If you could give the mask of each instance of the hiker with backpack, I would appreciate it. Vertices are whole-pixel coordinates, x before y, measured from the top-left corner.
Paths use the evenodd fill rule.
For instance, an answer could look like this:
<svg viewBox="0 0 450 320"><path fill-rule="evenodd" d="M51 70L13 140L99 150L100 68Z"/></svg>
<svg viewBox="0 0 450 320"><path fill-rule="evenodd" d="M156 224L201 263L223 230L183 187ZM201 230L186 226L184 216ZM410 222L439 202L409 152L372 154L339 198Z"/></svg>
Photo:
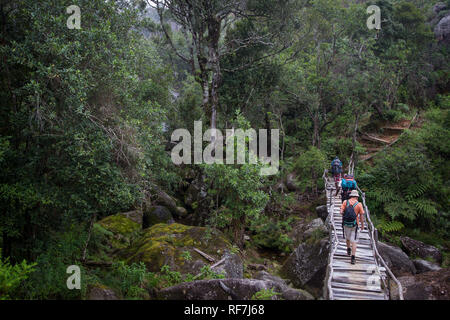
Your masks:
<svg viewBox="0 0 450 320"><path fill-rule="evenodd" d="M341 179L342 167L342 163L338 157L336 156L331 163L331 172L334 178L336 190L336 196L338 195L339 189L339 183Z"/></svg>
<svg viewBox="0 0 450 320"><path fill-rule="evenodd" d="M361 230L364 230L364 210L362 204L358 202L359 194L357 190L352 190L350 194L350 198L342 203L340 212L342 216L342 224L344 237L346 240L347 249L347 253L350 257L351 254L351 264L355 264L357 244L359 239L359 235L358 230L360 225Z"/></svg>
<svg viewBox="0 0 450 320"><path fill-rule="evenodd" d="M352 190L356 190L357 188L357 184L353 176L354 175L345 174L342 180L341 181L341 189L342 187L341 197L342 201L347 200L349 199L349 195Z"/></svg>

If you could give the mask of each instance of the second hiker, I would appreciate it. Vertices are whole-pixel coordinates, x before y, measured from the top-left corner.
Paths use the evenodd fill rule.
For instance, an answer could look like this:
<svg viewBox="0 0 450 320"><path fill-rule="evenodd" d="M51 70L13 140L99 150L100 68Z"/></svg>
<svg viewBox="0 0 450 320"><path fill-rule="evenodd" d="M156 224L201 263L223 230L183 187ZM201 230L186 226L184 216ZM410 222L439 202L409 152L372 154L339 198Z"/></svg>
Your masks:
<svg viewBox="0 0 450 320"><path fill-rule="evenodd" d="M357 184L353 176L353 175L348 174L344 174L344 176L342 180L341 181L341 189L342 187L341 197L342 201L347 200L349 199L349 195L352 190L356 190L357 188Z"/></svg>

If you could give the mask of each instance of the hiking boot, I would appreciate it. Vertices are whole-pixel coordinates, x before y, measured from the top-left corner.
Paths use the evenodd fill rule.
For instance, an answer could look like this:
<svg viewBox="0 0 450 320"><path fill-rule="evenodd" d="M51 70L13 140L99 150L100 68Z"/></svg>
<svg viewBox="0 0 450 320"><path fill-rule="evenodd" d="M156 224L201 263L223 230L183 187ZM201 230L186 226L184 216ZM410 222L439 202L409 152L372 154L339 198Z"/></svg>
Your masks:
<svg viewBox="0 0 450 320"><path fill-rule="evenodd" d="M348 247L347 250L347 255L350 256L351 254L351 248Z"/></svg>
<svg viewBox="0 0 450 320"><path fill-rule="evenodd" d="M351 264L353 264L354 266L356 258L355 255L352 255L351 258Z"/></svg>

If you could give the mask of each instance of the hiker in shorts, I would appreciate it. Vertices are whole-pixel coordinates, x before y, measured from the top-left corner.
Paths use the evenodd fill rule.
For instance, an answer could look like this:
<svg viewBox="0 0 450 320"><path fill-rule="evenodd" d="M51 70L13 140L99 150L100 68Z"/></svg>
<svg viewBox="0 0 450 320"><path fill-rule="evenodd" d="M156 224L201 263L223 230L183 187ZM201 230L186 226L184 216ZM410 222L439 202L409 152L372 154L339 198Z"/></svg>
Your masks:
<svg viewBox="0 0 450 320"><path fill-rule="evenodd" d="M336 196L338 195L339 189L339 183L341 179L342 167L342 163L338 157L336 156L331 163L331 172L334 178L335 185L336 189Z"/></svg>
<svg viewBox="0 0 450 320"><path fill-rule="evenodd" d="M351 254L351 264L355 264L357 244L359 239L359 235L360 231L364 230L364 210L362 204L358 202L359 194L357 190L352 190L350 194L350 198L342 203L340 212L343 217L342 222L344 237L346 240L347 249L347 253L350 257Z"/></svg>
<svg viewBox="0 0 450 320"><path fill-rule="evenodd" d="M356 190L357 189L357 185L356 181L353 176L353 175L348 174L344 174L344 176L342 180L341 181L341 188L342 192L341 193L341 197L342 201L347 200L349 199L349 195L352 190Z"/></svg>

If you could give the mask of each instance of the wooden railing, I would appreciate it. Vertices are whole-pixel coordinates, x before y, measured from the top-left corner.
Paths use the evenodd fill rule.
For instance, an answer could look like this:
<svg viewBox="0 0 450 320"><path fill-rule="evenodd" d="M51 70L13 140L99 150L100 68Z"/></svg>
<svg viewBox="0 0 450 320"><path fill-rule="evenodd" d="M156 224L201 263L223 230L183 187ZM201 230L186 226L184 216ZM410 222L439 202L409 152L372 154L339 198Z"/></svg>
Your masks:
<svg viewBox="0 0 450 320"><path fill-rule="evenodd" d="M327 170L324 170L323 176L325 192L330 192L330 196L327 195L327 210L328 214L327 219L329 224L330 222L332 229L334 233L334 242L332 238L333 236L333 232L331 232L330 235L330 244L333 244L329 257L327 271L327 291L325 295L328 299L333 300L333 295L332 286L331 282L333 277L333 258L338 246L339 242L336 229L335 224L333 217L333 212L329 209L332 205L332 189L328 190L327 187L328 183L326 173L327 175Z"/></svg>
<svg viewBox="0 0 450 320"><path fill-rule="evenodd" d="M377 245L378 239L378 234L377 230L374 226L370 217L370 212L366 204L365 194L358 186L357 189L361 196L365 214L367 223L370 233L370 238L375 255L375 259L377 260L377 264L380 265L380 264L385 268L388 279L387 284L383 277L381 277L383 284L387 291L390 299L391 299L391 294L390 289L391 291L390 281L392 280L396 283L400 300L404 300L403 295L403 290L401 284L392 272L380 254L379 254Z"/></svg>

